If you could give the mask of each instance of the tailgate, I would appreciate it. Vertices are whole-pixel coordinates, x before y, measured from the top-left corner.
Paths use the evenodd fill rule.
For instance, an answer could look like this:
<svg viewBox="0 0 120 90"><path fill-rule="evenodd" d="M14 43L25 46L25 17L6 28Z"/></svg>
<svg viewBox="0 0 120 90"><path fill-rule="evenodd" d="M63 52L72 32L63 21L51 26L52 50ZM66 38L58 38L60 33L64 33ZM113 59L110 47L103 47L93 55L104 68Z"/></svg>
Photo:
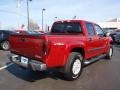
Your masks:
<svg viewBox="0 0 120 90"><path fill-rule="evenodd" d="M39 59L42 58L43 52L43 46L45 39L44 40L43 36L38 35L40 36L30 35L11 35L10 38L10 50L13 54L14 53L25 56L31 58Z"/></svg>

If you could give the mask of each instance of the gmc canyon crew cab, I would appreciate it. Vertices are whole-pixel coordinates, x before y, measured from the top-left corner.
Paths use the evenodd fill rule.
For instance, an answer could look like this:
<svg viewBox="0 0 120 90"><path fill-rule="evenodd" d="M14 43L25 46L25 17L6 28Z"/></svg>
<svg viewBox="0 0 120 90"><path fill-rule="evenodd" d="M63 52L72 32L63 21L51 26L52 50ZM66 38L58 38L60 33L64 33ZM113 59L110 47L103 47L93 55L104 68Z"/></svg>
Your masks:
<svg viewBox="0 0 120 90"><path fill-rule="evenodd" d="M96 24L88 21L82 20L65 20L61 21L55 21L51 29L51 32L47 33L39 34L15 34L10 36L10 44L11 48L10 49L11 53L10 60L14 63L22 67L26 68L30 68L35 71L41 71L52 68L58 68L58 70L62 71L68 80L74 80L78 78L79 77L83 67L83 65L89 64L101 58L105 57L110 60L113 54L113 49L111 43L112 43L112 39L104 33L104 32L99 25Z"/></svg>

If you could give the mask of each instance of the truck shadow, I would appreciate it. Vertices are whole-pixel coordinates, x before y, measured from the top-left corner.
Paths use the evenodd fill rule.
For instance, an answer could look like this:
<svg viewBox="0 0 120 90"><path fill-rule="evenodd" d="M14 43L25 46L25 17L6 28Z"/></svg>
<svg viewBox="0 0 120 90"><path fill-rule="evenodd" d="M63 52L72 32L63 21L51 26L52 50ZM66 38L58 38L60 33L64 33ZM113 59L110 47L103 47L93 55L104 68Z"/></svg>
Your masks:
<svg viewBox="0 0 120 90"><path fill-rule="evenodd" d="M63 74L59 73L55 70L50 70L39 72L40 71L35 72L31 70L25 69L23 69L18 66L14 64L10 65L12 66L6 68L7 71L17 77L23 80L31 82L36 82L34 81L39 80L47 78L51 78L56 80L61 79L61 80L65 80L65 77L64 79Z"/></svg>
<svg viewBox="0 0 120 90"><path fill-rule="evenodd" d="M1 48L0 46L0 50L4 50Z"/></svg>

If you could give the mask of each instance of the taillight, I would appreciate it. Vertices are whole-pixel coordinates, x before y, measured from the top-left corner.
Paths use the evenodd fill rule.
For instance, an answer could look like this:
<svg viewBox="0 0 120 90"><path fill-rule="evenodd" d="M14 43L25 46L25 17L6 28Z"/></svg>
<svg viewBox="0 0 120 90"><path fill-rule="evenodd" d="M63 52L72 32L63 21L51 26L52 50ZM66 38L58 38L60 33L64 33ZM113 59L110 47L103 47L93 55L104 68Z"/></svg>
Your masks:
<svg viewBox="0 0 120 90"><path fill-rule="evenodd" d="M49 41L45 41L43 45L43 53L44 55L48 55L51 47L51 42Z"/></svg>

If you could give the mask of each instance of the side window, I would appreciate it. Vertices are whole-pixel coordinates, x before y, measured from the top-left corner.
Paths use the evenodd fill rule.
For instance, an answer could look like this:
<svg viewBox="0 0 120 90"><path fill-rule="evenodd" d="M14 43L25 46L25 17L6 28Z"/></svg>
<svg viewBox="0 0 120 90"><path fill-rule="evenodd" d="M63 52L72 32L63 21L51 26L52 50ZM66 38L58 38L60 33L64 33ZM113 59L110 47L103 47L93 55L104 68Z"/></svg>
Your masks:
<svg viewBox="0 0 120 90"><path fill-rule="evenodd" d="M100 36L104 36L104 33L101 27L97 25L96 26L95 24L96 34Z"/></svg>
<svg viewBox="0 0 120 90"><path fill-rule="evenodd" d="M86 23L86 27L89 35L92 36L96 35L95 34L95 33L94 29L93 24L89 23Z"/></svg>

